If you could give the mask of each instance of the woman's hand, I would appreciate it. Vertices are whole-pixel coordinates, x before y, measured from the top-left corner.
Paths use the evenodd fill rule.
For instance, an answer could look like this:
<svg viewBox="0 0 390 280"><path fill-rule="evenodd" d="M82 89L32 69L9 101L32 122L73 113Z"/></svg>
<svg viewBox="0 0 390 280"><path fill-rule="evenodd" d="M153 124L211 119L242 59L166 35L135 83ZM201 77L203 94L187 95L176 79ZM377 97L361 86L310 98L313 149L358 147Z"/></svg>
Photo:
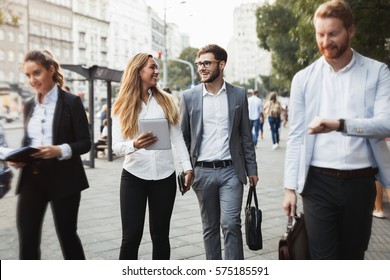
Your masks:
<svg viewBox="0 0 390 280"><path fill-rule="evenodd" d="M157 136L152 133L153 132L145 132L141 134L140 134L134 142L133 144L134 148L139 149L146 148L153 144L158 140Z"/></svg>
<svg viewBox="0 0 390 280"><path fill-rule="evenodd" d="M185 185L187 188L188 189L191 185L193 180L194 174L192 170L188 170L190 171L186 171L185 174Z"/></svg>
<svg viewBox="0 0 390 280"><path fill-rule="evenodd" d="M25 166L26 164L22 162L8 162L9 165L16 168L21 168Z"/></svg>
<svg viewBox="0 0 390 280"><path fill-rule="evenodd" d="M59 146L55 146L53 145L51 146L41 146L37 147L40 151L33 154L32 153L32 157L36 158L45 159L50 159L57 158L61 156L61 150Z"/></svg>

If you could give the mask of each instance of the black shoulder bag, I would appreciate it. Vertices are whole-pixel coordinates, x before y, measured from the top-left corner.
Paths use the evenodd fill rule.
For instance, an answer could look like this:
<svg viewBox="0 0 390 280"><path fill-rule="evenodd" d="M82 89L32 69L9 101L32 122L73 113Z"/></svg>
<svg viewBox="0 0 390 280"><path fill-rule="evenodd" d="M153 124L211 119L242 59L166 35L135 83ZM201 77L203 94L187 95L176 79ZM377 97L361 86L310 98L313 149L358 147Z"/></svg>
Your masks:
<svg viewBox="0 0 390 280"><path fill-rule="evenodd" d="M246 243L250 250L258 250L262 249L263 245L262 234L261 229L262 217L262 213L258 206L258 201L256 193L256 186L250 186L249 188L247 201L245 211L245 227ZM251 206L252 202L252 196L255 202L255 206Z"/></svg>

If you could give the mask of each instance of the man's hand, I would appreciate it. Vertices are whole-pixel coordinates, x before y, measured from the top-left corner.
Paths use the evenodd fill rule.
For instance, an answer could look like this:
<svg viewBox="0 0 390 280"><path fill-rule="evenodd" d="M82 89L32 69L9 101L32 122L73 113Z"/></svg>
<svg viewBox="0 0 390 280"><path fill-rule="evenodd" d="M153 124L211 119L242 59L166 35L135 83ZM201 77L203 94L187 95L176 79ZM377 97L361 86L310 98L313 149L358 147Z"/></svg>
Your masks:
<svg viewBox="0 0 390 280"><path fill-rule="evenodd" d="M339 120L333 119L327 119L316 116L311 122L308 127L308 133L310 134L329 133L329 132L337 130L339 128L340 124Z"/></svg>
<svg viewBox="0 0 390 280"><path fill-rule="evenodd" d="M296 214L297 203L297 199L295 190L289 189L285 189L285 193L284 200L282 205L285 212L287 216L295 216Z"/></svg>
<svg viewBox="0 0 390 280"><path fill-rule="evenodd" d="M251 176L247 177L249 178L249 186L256 186L258 181L259 181L259 177L257 176Z"/></svg>

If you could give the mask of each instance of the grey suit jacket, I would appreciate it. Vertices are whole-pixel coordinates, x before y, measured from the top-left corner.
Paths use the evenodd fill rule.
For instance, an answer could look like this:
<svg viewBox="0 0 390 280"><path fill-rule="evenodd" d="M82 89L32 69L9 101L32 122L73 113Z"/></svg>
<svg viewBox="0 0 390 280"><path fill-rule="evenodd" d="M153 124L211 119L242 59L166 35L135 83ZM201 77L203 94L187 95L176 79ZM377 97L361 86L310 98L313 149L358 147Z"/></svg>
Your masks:
<svg viewBox="0 0 390 280"><path fill-rule="evenodd" d="M390 188L390 153L384 138L390 137L390 73L387 65L366 57L354 52L356 59L353 69L352 86L356 97L352 101L358 113L359 117L355 119L347 119L347 131L344 137L365 137L371 154L370 159L373 167L379 167L379 172L376 177L386 188ZM308 124L319 114L321 95L321 88L323 68L322 57L314 63L297 73L292 82L290 98L289 117L290 129L287 144L285 168L285 188L295 189L299 192L303 191L304 186L313 154L316 139L316 135L308 135L307 130Z"/></svg>
<svg viewBox="0 0 390 280"><path fill-rule="evenodd" d="M240 180L243 184L247 183L247 176L257 176L257 167L255 150L253 144L248 112L248 104L246 90L241 87L234 86L226 82L226 89L228 101L228 116L229 146L234 168ZM180 104L181 124L184 139L190 154L192 164L194 167L198 157L202 138L203 124L203 83L194 88L184 91Z"/></svg>

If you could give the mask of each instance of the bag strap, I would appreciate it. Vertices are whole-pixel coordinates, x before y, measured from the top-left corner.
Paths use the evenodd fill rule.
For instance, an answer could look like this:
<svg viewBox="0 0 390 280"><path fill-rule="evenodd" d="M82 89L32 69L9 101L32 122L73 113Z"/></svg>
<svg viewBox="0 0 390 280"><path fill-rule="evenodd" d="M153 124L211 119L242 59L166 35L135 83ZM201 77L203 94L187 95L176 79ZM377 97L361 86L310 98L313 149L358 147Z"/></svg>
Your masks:
<svg viewBox="0 0 390 280"><path fill-rule="evenodd" d="M287 231L287 232L291 230L293 226L293 221L294 217L292 216L288 216Z"/></svg>
<svg viewBox="0 0 390 280"><path fill-rule="evenodd" d="M304 213L300 213L299 215L292 216L288 216L287 231L287 232L291 230L293 227L293 223L294 225L296 221L302 218L303 214Z"/></svg>
<svg viewBox="0 0 390 280"><path fill-rule="evenodd" d="M256 193L256 187L254 186L250 186L249 188L247 201L246 206L248 209L251 205L252 199L253 196L255 202L255 206L257 210L259 208L258 205L258 199Z"/></svg>

